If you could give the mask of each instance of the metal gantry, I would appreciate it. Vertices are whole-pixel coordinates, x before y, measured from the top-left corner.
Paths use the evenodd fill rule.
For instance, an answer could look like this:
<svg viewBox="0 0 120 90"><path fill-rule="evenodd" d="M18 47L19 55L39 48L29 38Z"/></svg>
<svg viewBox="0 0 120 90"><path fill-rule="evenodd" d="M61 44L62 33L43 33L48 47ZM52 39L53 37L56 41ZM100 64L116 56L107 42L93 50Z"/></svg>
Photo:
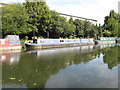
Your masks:
<svg viewBox="0 0 120 90"><path fill-rule="evenodd" d="M82 19L87 20L93 21L96 22L98 21L94 19L90 19L82 17L71 15L67 14L59 13L58 14L66 16L69 16Z"/></svg>

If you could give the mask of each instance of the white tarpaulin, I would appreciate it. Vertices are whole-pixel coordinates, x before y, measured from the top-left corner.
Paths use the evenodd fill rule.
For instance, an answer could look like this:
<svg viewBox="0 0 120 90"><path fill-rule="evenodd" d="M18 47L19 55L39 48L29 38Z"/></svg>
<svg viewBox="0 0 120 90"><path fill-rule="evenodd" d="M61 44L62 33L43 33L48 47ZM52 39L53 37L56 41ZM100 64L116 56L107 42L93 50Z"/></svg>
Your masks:
<svg viewBox="0 0 120 90"><path fill-rule="evenodd" d="M20 45L20 40L18 35L8 35L4 38L8 40L9 40L10 45Z"/></svg>

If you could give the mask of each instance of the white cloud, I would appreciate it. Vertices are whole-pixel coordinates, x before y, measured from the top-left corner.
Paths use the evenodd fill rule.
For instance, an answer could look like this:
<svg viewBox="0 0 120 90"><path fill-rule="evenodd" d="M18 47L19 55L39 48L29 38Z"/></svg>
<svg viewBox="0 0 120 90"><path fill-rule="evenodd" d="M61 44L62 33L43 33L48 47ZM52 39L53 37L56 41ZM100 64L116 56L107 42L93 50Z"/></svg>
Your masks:
<svg viewBox="0 0 120 90"><path fill-rule="evenodd" d="M25 2L25 0L0 0L0 2L7 3L18 3Z"/></svg>
<svg viewBox="0 0 120 90"><path fill-rule="evenodd" d="M52 2L52 0L51 1L47 0L46 0L48 5L52 11L53 10L54 10L62 13L74 15L87 18L94 19L98 20L98 24L99 23L103 24L104 22L104 17L109 14L110 10L115 10L117 13L118 9L117 10L118 6L118 1L120 0L93 0L95 1L91 0L92 3L87 3L91 1L89 0L86 1L82 0L82 3L81 0L75 0L73 1L74 0L70 1L72 0L67 1L69 0L65 0L63 1L64 0L59 0L56 1L56 2ZM66 4L68 3L64 4L64 2L66 1L70 2L69 1L73 2L72 1L74 2L72 5L72 3L70 4ZM61 1L61 3L63 3L63 6L62 4L58 4L57 4L57 1L58 1L58 3L60 3L59 1ZM75 2L78 2L80 3L75 4Z"/></svg>

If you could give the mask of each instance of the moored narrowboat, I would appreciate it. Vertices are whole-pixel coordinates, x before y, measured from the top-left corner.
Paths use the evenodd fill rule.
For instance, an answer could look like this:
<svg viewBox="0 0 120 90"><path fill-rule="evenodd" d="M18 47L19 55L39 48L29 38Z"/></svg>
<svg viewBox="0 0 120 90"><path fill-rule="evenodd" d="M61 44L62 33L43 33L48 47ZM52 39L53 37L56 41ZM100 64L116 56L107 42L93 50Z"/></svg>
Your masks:
<svg viewBox="0 0 120 90"><path fill-rule="evenodd" d="M116 38L112 37L101 37L97 40L94 40L95 44L95 45L100 44L107 44L116 43Z"/></svg>
<svg viewBox="0 0 120 90"><path fill-rule="evenodd" d="M19 36L15 35L7 35L3 40L1 37L0 42L0 50L16 50L21 49L22 45L21 47L20 42Z"/></svg>
<svg viewBox="0 0 120 90"><path fill-rule="evenodd" d="M33 43L26 43L25 46L30 49L36 49L41 48L39 49L46 48L61 47L76 46L92 45L94 44L94 40L92 39L35 39L34 38Z"/></svg>

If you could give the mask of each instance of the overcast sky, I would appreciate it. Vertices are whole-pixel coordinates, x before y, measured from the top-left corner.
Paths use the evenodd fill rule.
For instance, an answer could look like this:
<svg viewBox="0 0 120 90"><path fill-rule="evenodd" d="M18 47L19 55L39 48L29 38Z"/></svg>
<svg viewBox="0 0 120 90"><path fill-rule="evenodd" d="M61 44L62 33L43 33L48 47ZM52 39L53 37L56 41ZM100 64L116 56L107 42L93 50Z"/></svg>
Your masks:
<svg viewBox="0 0 120 90"><path fill-rule="evenodd" d="M46 0L47 4L51 10L55 10L55 11L67 14L78 16L87 18L91 19L95 19L99 21L97 22L103 24L104 22L104 17L109 14L110 10L116 10L114 11L118 12L118 3L120 0ZM0 2L9 3L20 2L24 2L24 0L0 0Z"/></svg>

